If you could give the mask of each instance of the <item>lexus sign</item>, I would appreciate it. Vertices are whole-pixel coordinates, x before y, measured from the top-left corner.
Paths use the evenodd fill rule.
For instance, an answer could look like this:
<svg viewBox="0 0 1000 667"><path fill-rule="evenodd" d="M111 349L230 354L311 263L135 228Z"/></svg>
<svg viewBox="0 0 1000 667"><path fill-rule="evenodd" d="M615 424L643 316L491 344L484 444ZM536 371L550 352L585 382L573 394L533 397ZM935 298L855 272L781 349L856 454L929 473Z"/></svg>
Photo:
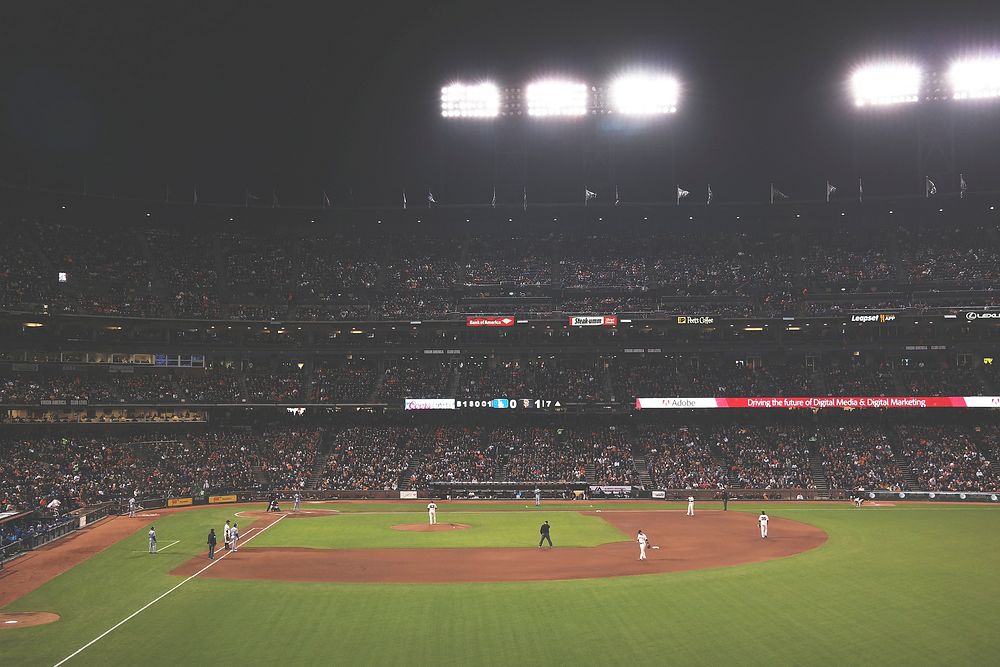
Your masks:
<svg viewBox="0 0 1000 667"><path fill-rule="evenodd" d="M1000 319L1000 312L989 311L991 312L983 311L970 311L965 313L965 317L967 320L988 319Z"/></svg>

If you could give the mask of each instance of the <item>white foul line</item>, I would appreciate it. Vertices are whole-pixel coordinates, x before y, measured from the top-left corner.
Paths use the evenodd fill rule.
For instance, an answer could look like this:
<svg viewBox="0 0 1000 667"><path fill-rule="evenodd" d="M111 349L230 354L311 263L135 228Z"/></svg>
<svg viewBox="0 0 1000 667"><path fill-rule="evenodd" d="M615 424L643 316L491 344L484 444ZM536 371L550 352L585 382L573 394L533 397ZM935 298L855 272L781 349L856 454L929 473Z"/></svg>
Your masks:
<svg viewBox="0 0 1000 667"><path fill-rule="evenodd" d="M160 548L158 548L157 552L163 551L177 544L181 540L176 540Z"/></svg>
<svg viewBox="0 0 1000 667"><path fill-rule="evenodd" d="M162 594L134 612L86 644L81 647L65 658L56 663L53 667L59 667L127 622L160 600L164 598L182 586L218 563L233 552L226 552L195 573L191 575ZM254 535L246 539L247 542L258 536L267 529L274 525L284 518L282 514L276 521L261 529ZM247 533L256 529L250 528Z"/></svg>

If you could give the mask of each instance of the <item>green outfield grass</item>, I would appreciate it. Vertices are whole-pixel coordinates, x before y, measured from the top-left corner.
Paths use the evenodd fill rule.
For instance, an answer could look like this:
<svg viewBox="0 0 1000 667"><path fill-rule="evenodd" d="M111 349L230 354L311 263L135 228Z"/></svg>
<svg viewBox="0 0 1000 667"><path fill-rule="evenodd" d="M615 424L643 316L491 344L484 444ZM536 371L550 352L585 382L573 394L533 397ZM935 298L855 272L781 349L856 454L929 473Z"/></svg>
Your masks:
<svg viewBox="0 0 1000 667"><path fill-rule="evenodd" d="M412 513L391 514L359 513L283 520L250 543L247 548L285 546L326 549L337 548L365 549L370 548L457 547L455 548L537 546L540 523L549 520L553 541L561 546L591 546L632 539L601 518L568 511L543 513L525 512L455 511L451 508L438 511L438 524L455 523L470 525L469 529L440 532L417 533L394 530L392 526L401 524L426 523L426 511L417 516Z"/></svg>
<svg viewBox="0 0 1000 667"><path fill-rule="evenodd" d="M756 504L740 508L816 524L830 535L820 549L776 561L700 571L594 580L489 584L397 585L293 583L193 579L76 656L68 665L348 665L365 664L462 665L485 664L583 664L820 665L976 665L995 664L1000 648L995 618L1000 591L997 551L1000 546L1000 508L973 506L906 506L857 510L844 505ZM0 631L0 664L21 666L52 665L182 581L166 573L198 551L209 526L218 527L237 507L192 510L162 518L156 524L161 543L182 540L158 557L146 555L143 530L9 606L7 610L55 611L64 617L56 624L27 629ZM521 514L533 528L540 514L521 508ZM284 529L313 521L292 519L275 526ZM372 518L378 521L397 522L399 514ZM406 506L388 505L394 514ZM437 536L412 533L413 539ZM570 516L558 515L558 527Z"/></svg>

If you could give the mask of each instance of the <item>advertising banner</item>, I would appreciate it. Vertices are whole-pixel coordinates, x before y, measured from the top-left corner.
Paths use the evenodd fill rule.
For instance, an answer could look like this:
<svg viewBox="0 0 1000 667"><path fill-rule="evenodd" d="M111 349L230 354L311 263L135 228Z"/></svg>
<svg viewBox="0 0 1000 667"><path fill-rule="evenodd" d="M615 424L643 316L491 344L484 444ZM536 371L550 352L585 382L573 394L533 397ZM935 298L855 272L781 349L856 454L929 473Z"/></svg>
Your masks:
<svg viewBox="0 0 1000 667"><path fill-rule="evenodd" d="M761 408L800 409L836 408L849 409L887 408L1000 408L1000 397L991 396L958 397L937 396L933 397L717 397L713 398L701 397L636 398L636 410L646 409Z"/></svg>
<svg viewBox="0 0 1000 667"><path fill-rule="evenodd" d="M432 399L406 398L404 401L404 410L455 410L455 399Z"/></svg>
<svg viewBox="0 0 1000 667"><path fill-rule="evenodd" d="M604 315L600 316L573 316L569 317L569 326L599 326L616 327L618 323L618 317L613 315Z"/></svg>
<svg viewBox="0 0 1000 667"><path fill-rule="evenodd" d="M237 502L237 497L234 493L230 495L209 496L208 500L209 504L229 503L233 503Z"/></svg>
<svg viewBox="0 0 1000 667"><path fill-rule="evenodd" d="M399 495L400 499L417 499L417 491L413 490L400 490Z"/></svg>
<svg viewBox="0 0 1000 667"><path fill-rule="evenodd" d="M189 497L184 498L171 498L167 499L167 507L174 507L189 506L193 504L193 498Z"/></svg>
<svg viewBox="0 0 1000 667"><path fill-rule="evenodd" d="M512 327L517 322L513 316L499 316L497 317L467 317L467 327Z"/></svg>

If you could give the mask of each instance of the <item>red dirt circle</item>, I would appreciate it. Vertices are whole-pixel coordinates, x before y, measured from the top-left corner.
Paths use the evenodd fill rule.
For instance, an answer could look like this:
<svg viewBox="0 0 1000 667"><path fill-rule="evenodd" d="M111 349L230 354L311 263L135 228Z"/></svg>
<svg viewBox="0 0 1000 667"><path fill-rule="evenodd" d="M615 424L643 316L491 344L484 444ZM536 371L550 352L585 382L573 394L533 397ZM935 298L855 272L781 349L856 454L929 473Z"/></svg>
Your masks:
<svg viewBox="0 0 1000 667"><path fill-rule="evenodd" d="M5 629L12 629L28 627L52 623L57 621L61 618L58 614L46 612L0 612L0 630Z"/></svg>
<svg viewBox="0 0 1000 667"><path fill-rule="evenodd" d="M401 524L392 526L392 529L401 531L412 532L444 532L454 530L469 529L471 526L467 524L453 523L441 523L432 525L420 523L422 524Z"/></svg>

